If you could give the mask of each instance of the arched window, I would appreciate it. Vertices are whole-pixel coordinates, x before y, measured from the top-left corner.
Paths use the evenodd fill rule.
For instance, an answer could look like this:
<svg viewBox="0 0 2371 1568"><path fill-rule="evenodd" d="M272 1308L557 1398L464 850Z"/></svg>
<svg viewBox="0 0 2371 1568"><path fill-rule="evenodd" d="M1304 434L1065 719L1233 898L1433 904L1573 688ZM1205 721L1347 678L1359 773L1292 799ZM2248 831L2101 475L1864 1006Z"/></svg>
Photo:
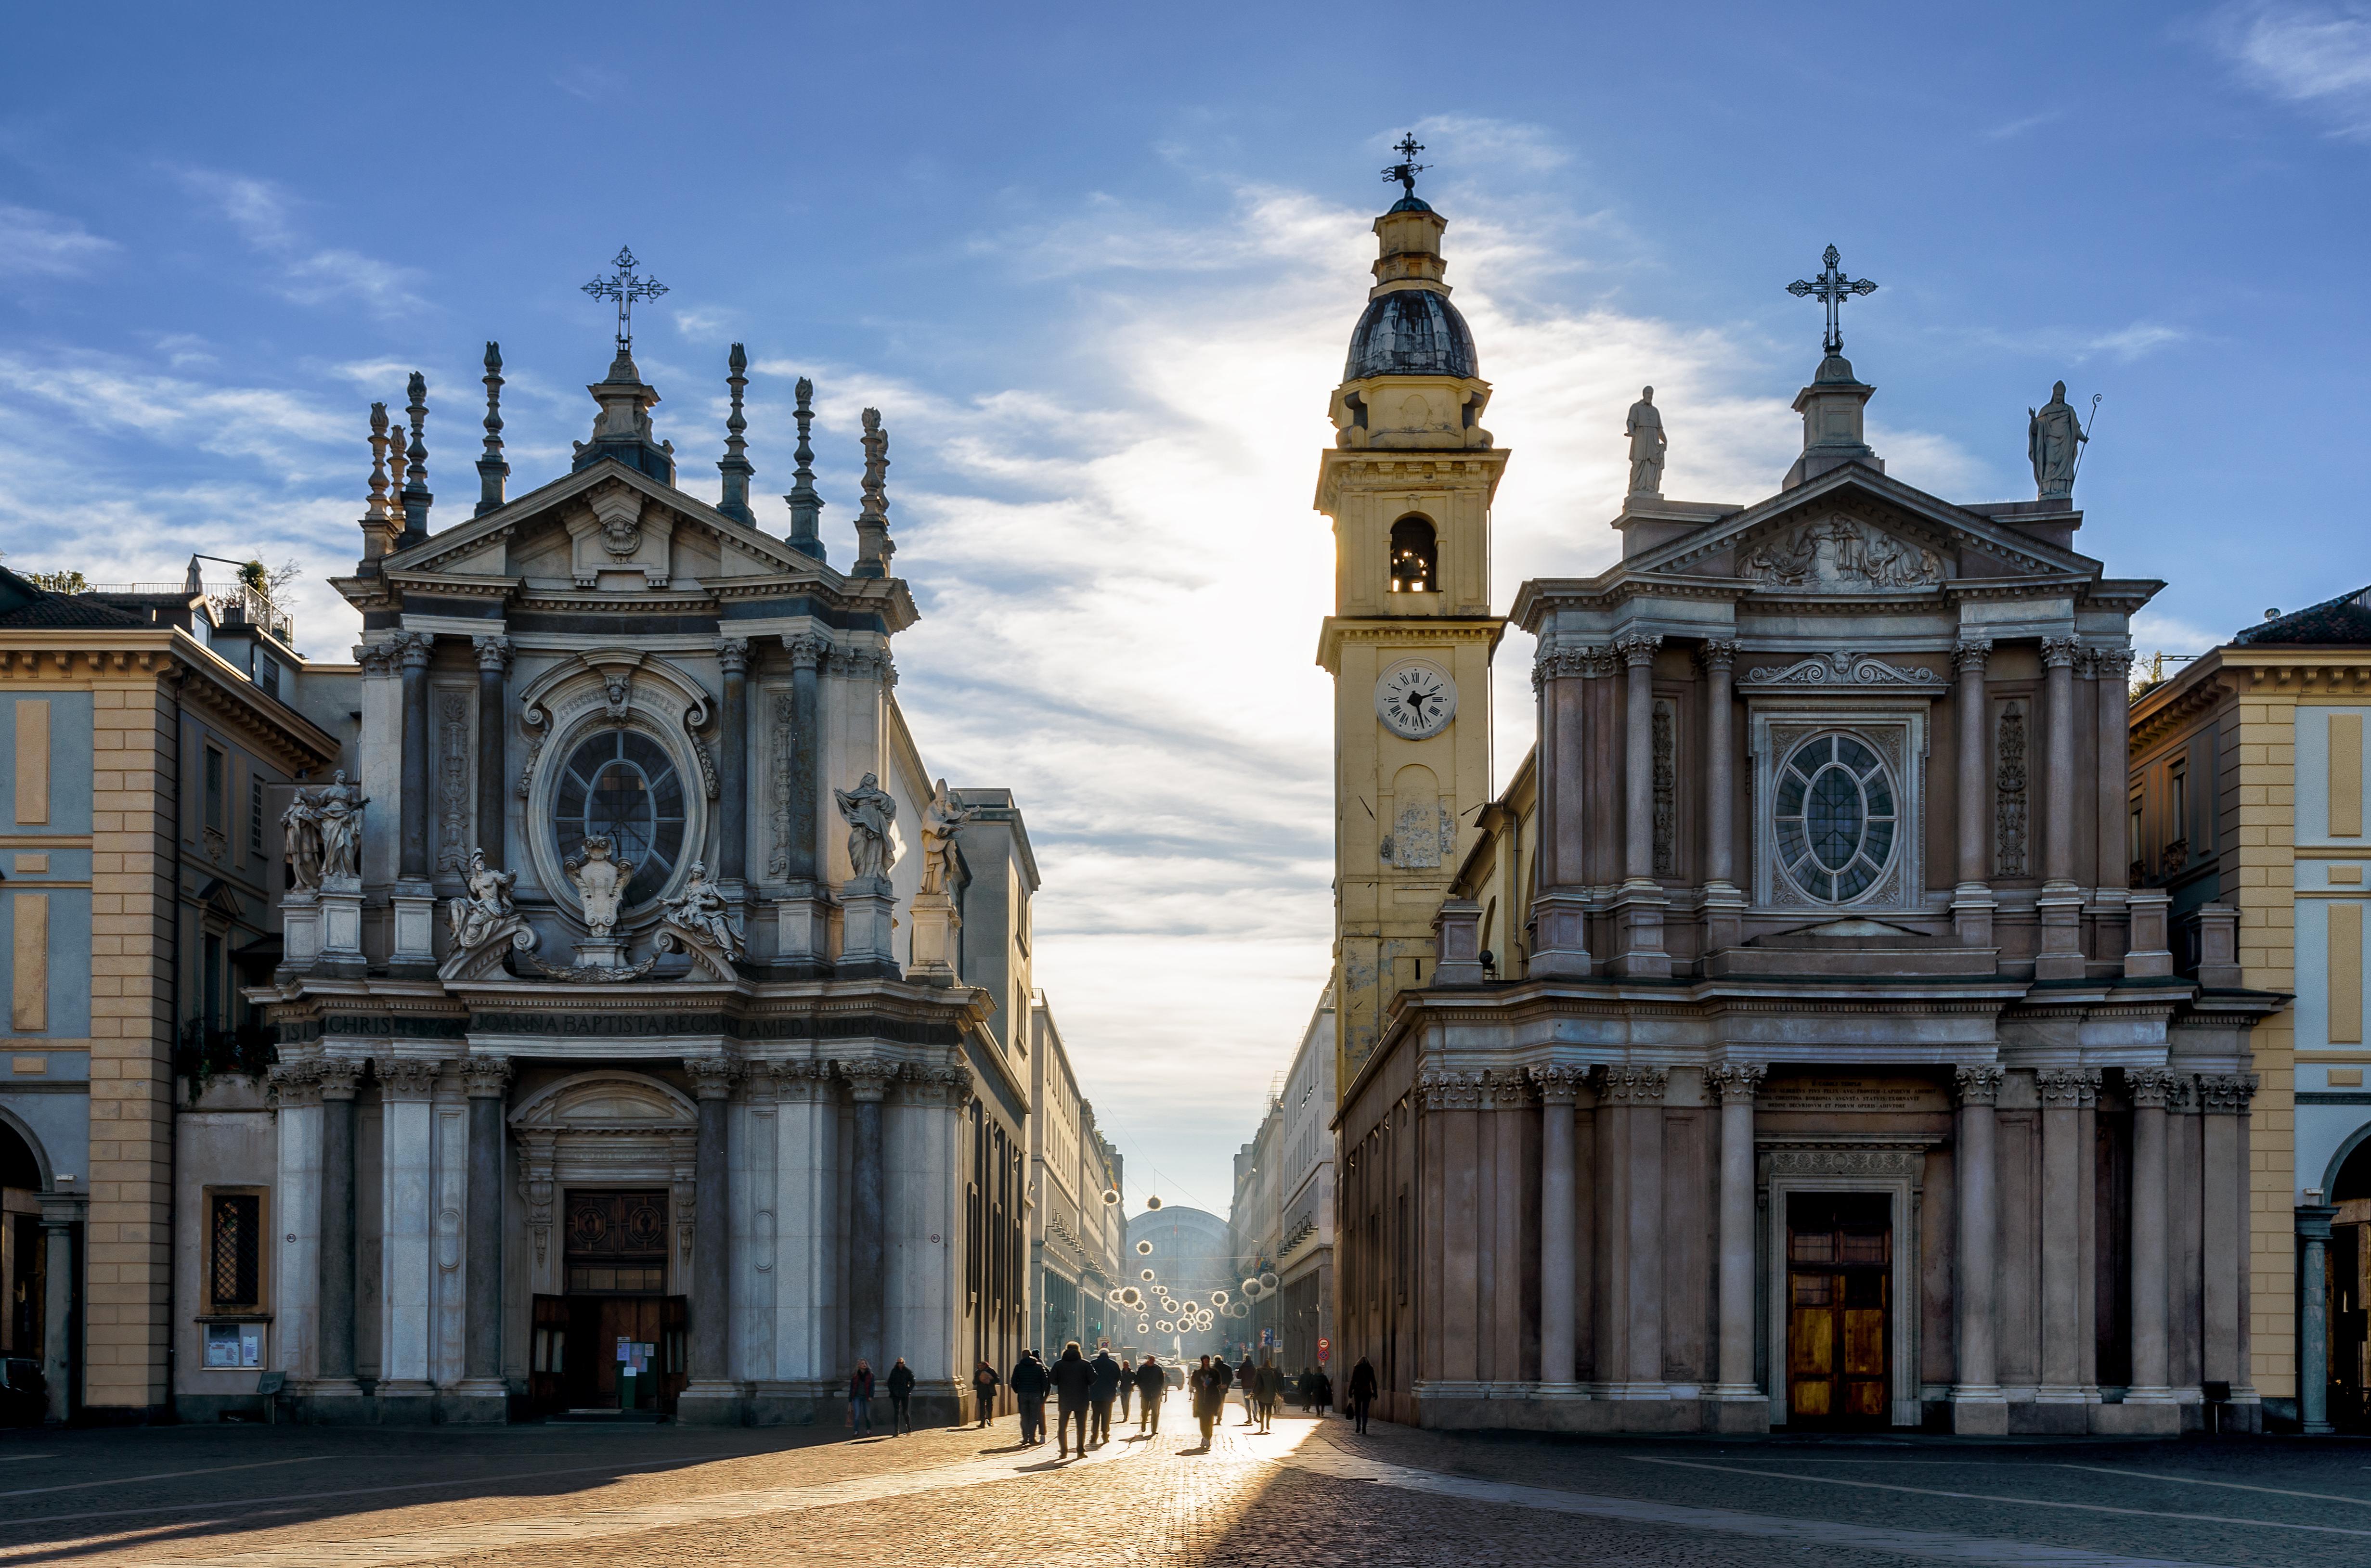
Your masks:
<svg viewBox="0 0 2371 1568"><path fill-rule="evenodd" d="M652 898L665 887L683 851L686 824L686 796L675 764L655 742L636 731L623 729L598 732L577 747L561 772L554 803L554 845L562 857L574 853L587 836L608 836L618 859L632 862L635 869L621 903L629 908Z"/></svg>
<svg viewBox="0 0 2371 1568"><path fill-rule="evenodd" d="M1392 592L1438 592L1437 547L1434 526L1422 516L1409 515L1398 520L1392 528L1390 565Z"/></svg>

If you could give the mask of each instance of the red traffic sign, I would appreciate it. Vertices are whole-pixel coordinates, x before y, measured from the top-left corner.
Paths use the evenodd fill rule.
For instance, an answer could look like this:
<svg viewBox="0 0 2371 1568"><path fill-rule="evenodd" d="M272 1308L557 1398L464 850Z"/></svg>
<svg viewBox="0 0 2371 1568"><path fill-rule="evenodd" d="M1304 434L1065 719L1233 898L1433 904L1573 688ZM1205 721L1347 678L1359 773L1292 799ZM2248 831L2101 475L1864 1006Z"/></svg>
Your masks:
<svg viewBox="0 0 2371 1568"><path fill-rule="evenodd" d="M1330 1357L1330 1338L1320 1337L1317 1343L1317 1355L1321 1364L1328 1361Z"/></svg>

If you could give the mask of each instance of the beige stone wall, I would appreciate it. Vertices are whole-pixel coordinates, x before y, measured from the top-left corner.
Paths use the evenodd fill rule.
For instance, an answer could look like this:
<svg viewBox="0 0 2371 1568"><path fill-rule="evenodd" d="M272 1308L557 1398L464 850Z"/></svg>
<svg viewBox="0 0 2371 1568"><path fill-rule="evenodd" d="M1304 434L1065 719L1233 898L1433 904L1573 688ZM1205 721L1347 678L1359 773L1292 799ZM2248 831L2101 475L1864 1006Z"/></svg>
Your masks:
<svg viewBox="0 0 2371 1568"><path fill-rule="evenodd" d="M86 1404L92 1407L148 1407L166 1399L166 1310L169 1266L168 1199L171 1099L171 772L174 711L170 696L154 674L94 682L93 909L89 1203L87 1237L87 1279Z"/></svg>

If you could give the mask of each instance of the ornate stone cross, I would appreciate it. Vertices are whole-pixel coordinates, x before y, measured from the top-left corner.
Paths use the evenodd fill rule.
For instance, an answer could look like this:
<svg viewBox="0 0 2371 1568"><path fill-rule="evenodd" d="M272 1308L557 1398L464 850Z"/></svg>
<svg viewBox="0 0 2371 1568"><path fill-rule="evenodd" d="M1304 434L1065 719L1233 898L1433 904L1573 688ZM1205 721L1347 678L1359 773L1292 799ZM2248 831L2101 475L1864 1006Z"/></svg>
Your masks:
<svg viewBox="0 0 2371 1568"><path fill-rule="evenodd" d="M1826 270L1810 281L1798 280L1787 285L1787 292L1798 297L1816 296L1826 305L1826 329L1822 345L1826 355L1839 355L1842 344L1839 312L1840 306L1846 297L1872 294L1879 285L1872 281L1849 279L1839 268L1840 252L1831 244L1822 254Z"/></svg>
<svg viewBox="0 0 2371 1568"><path fill-rule="evenodd" d="M631 270L639 264L629 248L622 248L611 264L618 270L607 279L597 278L583 286L583 291L596 299L615 300L618 309L617 343L621 353L630 348L630 309L635 299L653 300L670 291L667 286L653 279L639 277Z"/></svg>

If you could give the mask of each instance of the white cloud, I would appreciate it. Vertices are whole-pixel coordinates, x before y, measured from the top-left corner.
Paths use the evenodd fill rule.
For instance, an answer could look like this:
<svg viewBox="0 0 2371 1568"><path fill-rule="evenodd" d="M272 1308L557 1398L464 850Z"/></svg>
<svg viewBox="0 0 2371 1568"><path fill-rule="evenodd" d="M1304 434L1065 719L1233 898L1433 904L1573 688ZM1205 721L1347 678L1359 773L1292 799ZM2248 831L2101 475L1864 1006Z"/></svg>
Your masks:
<svg viewBox="0 0 2371 1568"><path fill-rule="evenodd" d="M2250 85L2279 100L2309 107L2331 121L2334 134L2371 139L2371 16L2362 5L2305 6L2251 1L2224 7L2209 19L2205 34Z"/></svg>
<svg viewBox="0 0 2371 1568"><path fill-rule="evenodd" d="M183 169L176 171L186 188L213 204L253 248L279 263L277 292L294 303L316 306L351 298L376 315L390 316L424 308L426 303L413 291L422 277L418 270L378 259L349 248L315 247L301 232L294 218L295 199L280 186L262 179L203 169Z"/></svg>
<svg viewBox="0 0 2371 1568"><path fill-rule="evenodd" d="M1436 115L1417 121L1413 132L1427 150L1421 156L1450 157L1469 167L1496 167L1542 174L1561 167L1572 160L1569 151L1556 144L1544 127L1477 116ZM1389 145L1398 140L1399 133L1387 133L1376 138L1397 162L1397 150Z"/></svg>
<svg viewBox="0 0 2371 1568"><path fill-rule="evenodd" d="M2064 118L2065 111L2062 110L2054 110L2036 113L2013 120L1988 129L1982 133L1984 139L1989 141L2007 141Z"/></svg>
<svg viewBox="0 0 2371 1568"><path fill-rule="evenodd" d="M89 233L78 220L20 206L0 203L0 277L77 277L121 248L116 242Z"/></svg>
<svg viewBox="0 0 2371 1568"><path fill-rule="evenodd" d="M2159 323L2139 320L2120 330L2093 337L2087 345L2087 352L2107 352L2121 361L2130 363L2157 349L2185 340L2190 335L2186 331Z"/></svg>

